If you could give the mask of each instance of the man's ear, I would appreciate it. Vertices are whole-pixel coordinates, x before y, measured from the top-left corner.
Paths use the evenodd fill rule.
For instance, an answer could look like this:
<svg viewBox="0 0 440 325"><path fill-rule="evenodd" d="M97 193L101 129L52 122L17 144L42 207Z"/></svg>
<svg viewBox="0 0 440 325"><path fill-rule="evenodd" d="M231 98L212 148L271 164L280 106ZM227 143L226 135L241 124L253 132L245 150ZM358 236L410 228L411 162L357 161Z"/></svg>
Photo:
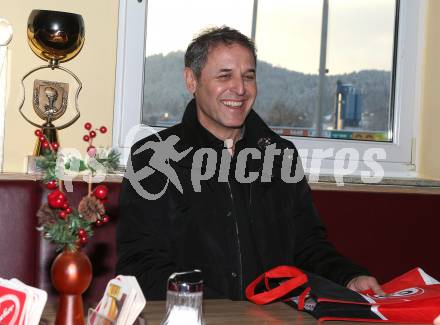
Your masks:
<svg viewBox="0 0 440 325"><path fill-rule="evenodd" d="M185 84L187 89L191 94L195 94L197 87L197 79L194 73L190 68L186 67L184 69L184 76Z"/></svg>

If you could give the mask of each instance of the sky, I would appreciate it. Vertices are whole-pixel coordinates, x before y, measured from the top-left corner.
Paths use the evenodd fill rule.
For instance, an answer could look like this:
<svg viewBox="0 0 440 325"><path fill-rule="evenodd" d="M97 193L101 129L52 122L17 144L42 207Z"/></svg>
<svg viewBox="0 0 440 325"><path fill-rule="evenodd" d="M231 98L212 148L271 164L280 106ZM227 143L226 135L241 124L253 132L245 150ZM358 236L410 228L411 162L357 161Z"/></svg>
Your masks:
<svg viewBox="0 0 440 325"><path fill-rule="evenodd" d="M327 66L330 75L369 69L391 70L394 27L395 0L329 0L329 16L327 58ZM258 0L256 40L258 58L277 66L300 72L318 74L321 31L322 7L323 0ZM163 54L179 50L184 51L195 34L208 27L226 25L236 28L245 34L251 36L253 0L148 0L146 55Z"/></svg>

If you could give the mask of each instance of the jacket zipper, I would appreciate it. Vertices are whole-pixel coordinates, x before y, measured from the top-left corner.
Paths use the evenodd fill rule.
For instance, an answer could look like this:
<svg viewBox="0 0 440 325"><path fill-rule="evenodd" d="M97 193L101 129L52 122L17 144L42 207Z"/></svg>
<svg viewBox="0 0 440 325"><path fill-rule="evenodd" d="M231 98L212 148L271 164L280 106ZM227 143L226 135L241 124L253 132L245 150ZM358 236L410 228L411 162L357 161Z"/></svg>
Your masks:
<svg viewBox="0 0 440 325"><path fill-rule="evenodd" d="M239 236L238 223L236 213L233 213L234 217L233 215L235 226L237 243L239 256L239 265L240 269L239 280L239 297L241 301L243 298L242 294L243 280L243 276L242 257L241 248ZM232 204L233 207L234 205L234 198L232 192L232 190L230 185L229 178L227 182L231 200Z"/></svg>

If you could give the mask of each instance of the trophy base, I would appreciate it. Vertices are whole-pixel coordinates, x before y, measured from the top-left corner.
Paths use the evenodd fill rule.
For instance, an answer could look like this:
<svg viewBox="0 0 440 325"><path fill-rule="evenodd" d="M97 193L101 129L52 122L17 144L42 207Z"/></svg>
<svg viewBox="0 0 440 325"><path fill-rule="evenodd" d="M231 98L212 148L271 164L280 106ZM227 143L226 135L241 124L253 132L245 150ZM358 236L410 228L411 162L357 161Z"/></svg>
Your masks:
<svg viewBox="0 0 440 325"><path fill-rule="evenodd" d="M41 130L45 138L45 141L41 141L38 137L34 148L33 155L36 156L42 156L45 149L43 145L44 142L48 142L51 145L55 143L59 145L58 134L57 129L53 128L54 127L52 123L48 122L48 123L43 124Z"/></svg>

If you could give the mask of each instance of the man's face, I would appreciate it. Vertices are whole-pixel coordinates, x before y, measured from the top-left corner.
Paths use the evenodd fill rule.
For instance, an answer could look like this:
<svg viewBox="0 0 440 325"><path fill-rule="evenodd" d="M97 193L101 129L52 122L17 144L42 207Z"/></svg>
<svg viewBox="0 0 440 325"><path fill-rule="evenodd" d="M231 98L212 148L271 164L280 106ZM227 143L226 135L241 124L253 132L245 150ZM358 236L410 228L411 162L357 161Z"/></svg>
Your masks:
<svg viewBox="0 0 440 325"><path fill-rule="evenodd" d="M185 74L188 90L195 94L197 105L197 115L200 123L213 134L217 136L229 136L233 130L241 128L254 103L257 92L255 64L252 52L248 49L238 44L225 45L222 44L210 49L205 65L198 80L194 75L191 70L187 69Z"/></svg>

